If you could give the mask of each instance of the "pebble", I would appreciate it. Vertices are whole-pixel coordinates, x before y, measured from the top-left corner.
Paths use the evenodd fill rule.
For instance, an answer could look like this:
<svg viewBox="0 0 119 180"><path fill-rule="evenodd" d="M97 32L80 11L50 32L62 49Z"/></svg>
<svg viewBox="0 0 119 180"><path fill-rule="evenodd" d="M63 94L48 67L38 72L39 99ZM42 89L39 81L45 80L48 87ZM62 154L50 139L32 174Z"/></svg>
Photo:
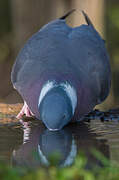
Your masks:
<svg viewBox="0 0 119 180"><path fill-rule="evenodd" d="M107 111L103 112L105 111L101 111L97 109L94 110L85 116L84 116L83 120L84 119L87 121L96 119L100 120L104 122L105 121L116 121L117 122L118 121L119 123L119 108L115 109L111 109Z"/></svg>

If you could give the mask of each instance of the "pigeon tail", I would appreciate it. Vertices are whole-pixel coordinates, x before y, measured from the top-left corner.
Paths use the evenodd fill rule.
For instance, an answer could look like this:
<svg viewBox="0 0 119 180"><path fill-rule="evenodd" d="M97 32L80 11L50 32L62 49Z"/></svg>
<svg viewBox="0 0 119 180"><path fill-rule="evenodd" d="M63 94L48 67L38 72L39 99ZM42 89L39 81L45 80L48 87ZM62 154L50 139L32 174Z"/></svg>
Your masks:
<svg viewBox="0 0 119 180"><path fill-rule="evenodd" d="M69 15L73 13L76 9L73 9L71 10L63 16L59 18L62 20L66 19Z"/></svg>
<svg viewBox="0 0 119 180"><path fill-rule="evenodd" d="M92 25L90 26L94 27L90 19L86 13L82 10L83 11L81 11L84 16L85 19L88 25Z"/></svg>

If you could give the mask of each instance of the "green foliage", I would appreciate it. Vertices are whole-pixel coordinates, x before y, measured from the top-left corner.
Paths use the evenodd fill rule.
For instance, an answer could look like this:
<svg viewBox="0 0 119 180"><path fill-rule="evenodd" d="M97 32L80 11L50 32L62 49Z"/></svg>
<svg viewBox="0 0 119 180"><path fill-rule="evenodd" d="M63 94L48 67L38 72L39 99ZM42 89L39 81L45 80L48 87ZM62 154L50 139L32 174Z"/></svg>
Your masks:
<svg viewBox="0 0 119 180"><path fill-rule="evenodd" d="M100 153L94 150L93 149L93 153L96 157L96 158L100 159L104 166L103 168L97 167L90 170L87 170L85 167L87 160L85 156L81 154L80 155L75 161L74 165L70 167L64 168L57 168L56 166L52 165L48 168L49 167L40 167L36 170L35 171L30 169L20 168L13 168L8 166L3 163L0 166L0 180L106 180L104 179L113 180L118 180L119 178L119 166L116 164L108 160Z"/></svg>
<svg viewBox="0 0 119 180"><path fill-rule="evenodd" d="M0 165L0 179L3 180L12 180L10 179L15 180L19 180L20 178L19 173L14 169L8 166L3 163Z"/></svg>
<svg viewBox="0 0 119 180"><path fill-rule="evenodd" d="M118 37L119 31L119 1L115 1L111 0L112 1L108 1L108 6L106 12L107 10L106 27L106 31L107 43L109 51L109 52L111 59L111 68L112 72L113 90L114 99L114 103L118 103L119 97L119 90L118 92L119 86L118 82L119 70L119 35Z"/></svg>

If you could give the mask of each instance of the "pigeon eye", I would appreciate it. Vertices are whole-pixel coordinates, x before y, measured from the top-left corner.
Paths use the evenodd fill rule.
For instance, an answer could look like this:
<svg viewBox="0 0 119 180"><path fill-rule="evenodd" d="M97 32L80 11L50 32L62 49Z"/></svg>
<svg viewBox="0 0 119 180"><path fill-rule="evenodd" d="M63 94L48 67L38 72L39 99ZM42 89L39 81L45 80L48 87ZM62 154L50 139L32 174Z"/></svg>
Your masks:
<svg viewBox="0 0 119 180"><path fill-rule="evenodd" d="M62 119L66 119L64 118L67 116L63 115Z"/></svg>

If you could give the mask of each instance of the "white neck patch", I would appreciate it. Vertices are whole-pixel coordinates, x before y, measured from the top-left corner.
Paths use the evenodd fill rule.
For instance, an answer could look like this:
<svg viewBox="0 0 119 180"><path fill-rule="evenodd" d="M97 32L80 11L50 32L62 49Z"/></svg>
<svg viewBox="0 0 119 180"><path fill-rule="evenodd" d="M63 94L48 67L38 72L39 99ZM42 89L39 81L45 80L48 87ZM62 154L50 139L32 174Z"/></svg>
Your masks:
<svg viewBox="0 0 119 180"><path fill-rule="evenodd" d="M54 81L47 81L47 82L43 87L41 90L41 91L39 99L38 104L39 106L41 102L45 96L49 91L55 87L58 87L59 86L63 88L70 99L71 101L73 113L74 114L77 103L77 96L76 91L73 86L72 86L67 82L63 82L65 83L58 84Z"/></svg>
<svg viewBox="0 0 119 180"><path fill-rule="evenodd" d="M72 86L67 82L60 84L66 92L66 94L67 94L71 101L73 113L74 114L76 106L77 106L77 96L76 91L73 86Z"/></svg>
<svg viewBox="0 0 119 180"><path fill-rule="evenodd" d="M38 100L38 104L39 106L41 102L47 93L54 87L55 87L55 82L53 81L48 81L42 88L40 93L39 102Z"/></svg>

